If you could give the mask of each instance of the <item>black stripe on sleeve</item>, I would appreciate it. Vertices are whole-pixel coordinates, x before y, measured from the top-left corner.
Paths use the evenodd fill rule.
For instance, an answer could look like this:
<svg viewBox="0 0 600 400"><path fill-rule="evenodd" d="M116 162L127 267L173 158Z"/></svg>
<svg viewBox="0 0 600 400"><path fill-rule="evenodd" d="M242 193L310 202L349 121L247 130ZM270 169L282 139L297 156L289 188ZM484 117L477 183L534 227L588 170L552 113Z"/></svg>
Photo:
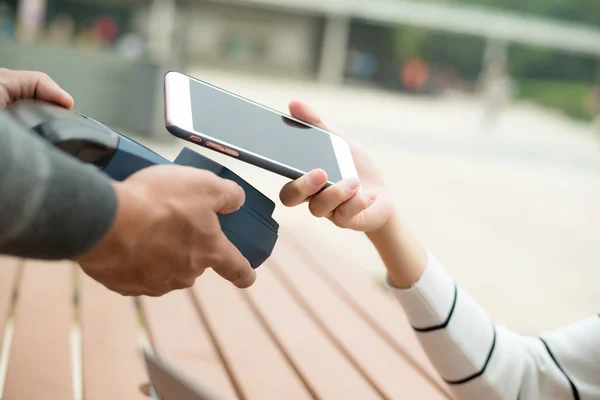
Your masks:
<svg viewBox="0 0 600 400"><path fill-rule="evenodd" d="M577 389L573 382L566 373L562 367L558 362L546 341L544 339L540 338L539 338L541 342L542 342L551 358L556 365L566 378L568 381L571 387L573 395L574 400L580 400L580 397Z"/></svg>
<svg viewBox="0 0 600 400"><path fill-rule="evenodd" d="M430 327L421 328L415 327L413 325L413 329L417 332L423 333L443 329L445 329L449 323L451 319L456 305L458 292L458 287L455 283L454 288L454 297L452 305L448 316L444 322L438 325Z"/></svg>
<svg viewBox="0 0 600 400"><path fill-rule="evenodd" d="M454 385L458 385L466 383L479 377L483 375L488 365L494 351L496 343L496 329L494 325L493 330L493 339L490 350L487 357L485 362L481 370L465 378L458 380L453 381L444 379L447 384Z"/></svg>

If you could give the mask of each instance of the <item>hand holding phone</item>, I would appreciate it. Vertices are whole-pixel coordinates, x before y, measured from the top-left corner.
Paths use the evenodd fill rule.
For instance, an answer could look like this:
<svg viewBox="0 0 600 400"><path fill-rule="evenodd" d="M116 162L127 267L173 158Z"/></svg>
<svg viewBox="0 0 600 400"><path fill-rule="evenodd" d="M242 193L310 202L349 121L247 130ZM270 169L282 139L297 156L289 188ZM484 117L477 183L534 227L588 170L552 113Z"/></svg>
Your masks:
<svg viewBox="0 0 600 400"><path fill-rule="evenodd" d="M166 127L173 134L183 139L292 179L296 179L316 169L321 169L327 173L325 188L346 179L358 177L349 145L343 138L322 128L281 113L205 82L198 80L177 72L169 72L165 79Z"/></svg>
<svg viewBox="0 0 600 400"><path fill-rule="evenodd" d="M317 170L313 171L307 175L286 184L281 191L280 197L284 205L292 207L308 202L310 213L319 218L326 217L339 227L363 232L372 233L387 225L394 215L394 206L391 196L379 171L366 152L358 143L348 140L349 145L352 151L361 185L360 192L353 184L357 182L356 178L347 179L321 191L320 185L313 183L319 180L323 181L323 171ZM291 102L290 107L290 113L296 118L327 129L319 117L306 105L300 102Z"/></svg>

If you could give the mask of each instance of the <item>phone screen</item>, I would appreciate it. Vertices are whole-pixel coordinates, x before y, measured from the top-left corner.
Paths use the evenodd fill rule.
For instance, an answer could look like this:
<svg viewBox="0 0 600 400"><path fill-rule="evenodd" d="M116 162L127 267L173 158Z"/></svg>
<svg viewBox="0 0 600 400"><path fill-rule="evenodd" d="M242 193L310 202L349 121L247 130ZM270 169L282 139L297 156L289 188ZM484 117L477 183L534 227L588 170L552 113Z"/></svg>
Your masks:
<svg viewBox="0 0 600 400"><path fill-rule="evenodd" d="M230 144L245 150L293 168L305 173L320 167L327 172L329 181L337 182L343 179L337 161L332 141L327 133L316 129L207 85L190 79L190 89L192 112L192 119L195 131Z"/></svg>

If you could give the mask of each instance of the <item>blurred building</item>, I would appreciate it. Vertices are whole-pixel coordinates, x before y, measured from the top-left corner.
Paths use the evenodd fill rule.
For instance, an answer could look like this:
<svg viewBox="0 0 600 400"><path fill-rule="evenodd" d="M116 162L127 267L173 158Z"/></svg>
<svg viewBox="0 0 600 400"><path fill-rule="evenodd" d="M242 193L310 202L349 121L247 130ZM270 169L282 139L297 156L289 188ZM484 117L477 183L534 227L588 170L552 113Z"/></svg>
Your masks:
<svg viewBox="0 0 600 400"><path fill-rule="evenodd" d="M593 27L450 3L378 0L361 1L351 0L0 0L0 4L20 10L19 27L31 30L33 24L55 25L66 29L69 24L65 16L72 19L75 31L81 34L83 28L98 25L96 30L110 36L110 22L117 26L119 39L125 36L127 49L136 45L130 35L138 35L145 43L144 51L149 59L179 61L189 63L299 76L318 76L324 81L339 82L345 78L385 81L394 58L389 31L398 26L411 26L436 31L482 38L488 43L484 62L491 60L490 54L505 58L510 44L551 47L561 51L600 56L600 30ZM94 20L100 17L111 17L101 24ZM398 75L398 66L392 66L392 73Z"/></svg>
<svg viewBox="0 0 600 400"><path fill-rule="evenodd" d="M600 58L600 28L450 3L397 0L27 0L0 0L0 65L16 68L33 68L47 71L76 95L83 111L92 110L107 122L134 130L162 132L162 119L156 110L162 107L161 75L166 70L203 66L309 78L332 84L351 81L421 92L431 86L441 87L457 78L453 68L430 68L429 60L411 56L399 61L393 33L401 26L478 39L482 45L476 56L482 61L475 66L484 78L499 60L506 63L511 45L552 48L557 51ZM65 69L66 62L79 66L75 71ZM139 117L133 118L131 109L139 108ZM121 102L127 105L127 113L122 111Z"/></svg>
<svg viewBox="0 0 600 400"><path fill-rule="evenodd" d="M390 32L400 26L410 26L451 35L459 35L479 38L485 44L480 56L484 78L487 74L486 70L499 61L506 62L512 45L550 48L560 52L600 58L600 28L586 25L452 3L435 3L422 1L384 0L357 1L353 0L177 0L177 6L181 16L177 23L181 47L180 56L189 63L264 72L316 77L324 82L339 83L345 80L371 82L390 87L399 84L406 72L399 63ZM443 71L438 76L438 80L444 80ZM173 4L176 0L162 0Z"/></svg>
<svg viewBox="0 0 600 400"><path fill-rule="evenodd" d="M297 13L282 9L264 9L245 4L224 4L212 1L194 1L187 5L190 11L187 15L187 27L183 55L188 62L272 73L306 76L314 74L317 70L323 31L323 18L314 15Z"/></svg>

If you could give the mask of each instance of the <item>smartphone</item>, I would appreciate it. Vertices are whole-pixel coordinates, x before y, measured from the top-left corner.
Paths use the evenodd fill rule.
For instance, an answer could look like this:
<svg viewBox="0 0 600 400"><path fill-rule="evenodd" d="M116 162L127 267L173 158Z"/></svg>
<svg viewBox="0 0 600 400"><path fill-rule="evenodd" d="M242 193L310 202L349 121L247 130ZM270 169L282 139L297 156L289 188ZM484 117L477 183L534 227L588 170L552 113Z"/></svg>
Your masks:
<svg viewBox="0 0 600 400"><path fill-rule="evenodd" d="M178 72L168 72L165 77L166 128L170 133L187 141L197 144L291 179L296 179L317 168L323 169L329 175L326 187L347 178L358 177L349 146L345 140L339 136L274 110L210 84Z"/></svg>

